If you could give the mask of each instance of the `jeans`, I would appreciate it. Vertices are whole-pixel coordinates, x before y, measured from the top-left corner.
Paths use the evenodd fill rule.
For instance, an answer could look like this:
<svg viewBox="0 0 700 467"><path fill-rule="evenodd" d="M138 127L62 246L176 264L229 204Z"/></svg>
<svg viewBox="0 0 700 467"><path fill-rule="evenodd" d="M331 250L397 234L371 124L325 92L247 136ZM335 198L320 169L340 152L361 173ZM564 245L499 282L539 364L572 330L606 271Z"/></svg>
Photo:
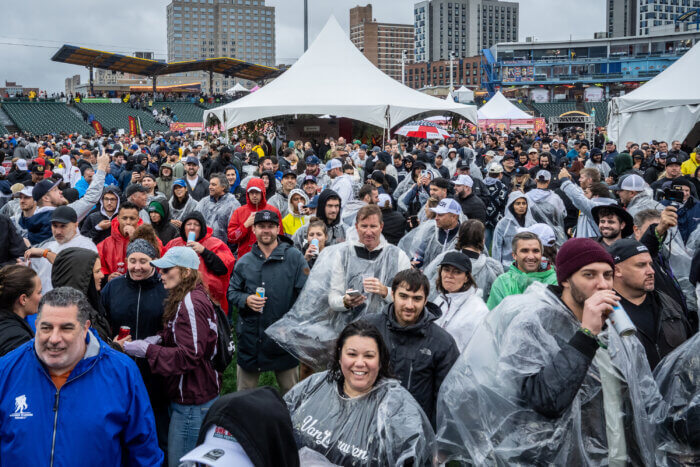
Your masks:
<svg viewBox="0 0 700 467"><path fill-rule="evenodd" d="M299 382L299 367L296 366L290 369L275 371L275 374L279 388L280 395L284 396L293 386ZM239 391L258 387L259 381L260 373L256 372L249 372L237 365L237 390Z"/></svg>
<svg viewBox="0 0 700 467"><path fill-rule="evenodd" d="M171 414L168 437L168 463L169 467L177 467L180 463L180 458L196 447L199 431L202 423L210 406L215 402L217 398L212 399L212 400L200 405L183 405L172 402L170 404L170 414Z"/></svg>

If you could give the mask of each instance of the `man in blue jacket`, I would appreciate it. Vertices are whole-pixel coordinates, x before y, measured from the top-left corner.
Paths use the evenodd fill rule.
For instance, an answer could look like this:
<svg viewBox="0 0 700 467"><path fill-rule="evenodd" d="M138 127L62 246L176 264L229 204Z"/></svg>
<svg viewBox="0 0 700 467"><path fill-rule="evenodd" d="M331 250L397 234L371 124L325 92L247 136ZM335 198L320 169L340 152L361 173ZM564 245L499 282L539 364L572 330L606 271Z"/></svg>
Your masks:
<svg viewBox="0 0 700 467"><path fill-rule="evenodd" d="M96 465L101 467L114 466L161 465L164 457L158 446L153 415L142 379L135 364L129 357L110 348L91 331L88 316L90 305L83 293L68 287L53 289L41 299L36 324L36 337L0 359L0 466L37 465L53 466Z"/></svg>

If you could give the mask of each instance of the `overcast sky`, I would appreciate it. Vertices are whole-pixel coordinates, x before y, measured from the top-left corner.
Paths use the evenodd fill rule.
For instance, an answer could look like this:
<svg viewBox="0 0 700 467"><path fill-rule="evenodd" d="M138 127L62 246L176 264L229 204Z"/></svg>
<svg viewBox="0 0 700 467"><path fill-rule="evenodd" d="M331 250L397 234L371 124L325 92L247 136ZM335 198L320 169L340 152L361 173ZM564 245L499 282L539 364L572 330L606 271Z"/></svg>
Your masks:
<svg viewBox="0 0 700 467"><path fill-rule="evenodd" d="M77 66L53 62L49 59L63 43L128 54L138 50L153 51L160 58L167 58L166 25L166 7L170 0L122 0L115 2L100 0L23 0L20 8L4 8L0 40L0 82L13 81L28 87L39 87L50 92L63 90L65 77L81 73L83 82L87 80L87 71ZM583 1L577 0L520 0L520 40L533 35L542 40L593 38L593 33L604 30L605 0ZM267 0L265 4L276 7L276 51L277 63L290 63L303 53L303 0ZM351 0L309 0L309 34L311 43L330 15L334 14L344 28L348 29L350 8L368 3ZM376 0L373 4L373 16L380 22L413 23L413 0Z"/></svg>

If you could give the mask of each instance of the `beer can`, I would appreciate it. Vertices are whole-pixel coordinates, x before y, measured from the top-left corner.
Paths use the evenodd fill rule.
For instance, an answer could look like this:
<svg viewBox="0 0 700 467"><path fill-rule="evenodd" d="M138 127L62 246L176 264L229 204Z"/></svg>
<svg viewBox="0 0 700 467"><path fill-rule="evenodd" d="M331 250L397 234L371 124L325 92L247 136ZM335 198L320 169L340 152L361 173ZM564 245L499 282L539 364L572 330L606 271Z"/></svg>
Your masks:
<svg viewBox="0 0 700 467"><path fill-rule="evenodd" d="M625 336L634 335L636 332L636 328L626 312L619 304L618 306L614 307L612 312L607 316L610 323L617 333L621 336Z"/></svg>
<svg viewBox="0 0 700 467"><path fill-rule="evenodd" d="M118 262L117 265L117 272L121 273L119 274L124 274L126 271L125 263L123 262Z"/></svg>
<svg viewBox="0 0 700 467"><path fill-rule="evenodd" d="M130 335L130 327L128 326L121 326L119 330L118 337L116 337L120 340Z"/></svg>
<svg viewBox="0 0 700 467"><path fill-rule="evenodd" d="M190 242L195 242L196 238L196 235L194 231L190 231L188 234L188 238L187 241Z"/></svg>
<svg viewBox="0 0 700 467"><path fill-rule="evenodd" d="M255 289L256 296L257 294L260 298L264 298L265 296L265 288L263 287L259 287Z"/></svg>

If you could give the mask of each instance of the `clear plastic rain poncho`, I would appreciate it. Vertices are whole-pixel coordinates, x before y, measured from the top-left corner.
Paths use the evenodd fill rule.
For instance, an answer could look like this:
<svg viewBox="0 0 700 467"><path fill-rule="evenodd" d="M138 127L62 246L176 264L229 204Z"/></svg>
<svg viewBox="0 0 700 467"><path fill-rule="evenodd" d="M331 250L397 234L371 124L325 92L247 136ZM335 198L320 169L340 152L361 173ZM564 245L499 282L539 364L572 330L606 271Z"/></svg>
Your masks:
<svg viewBox="0 0 700 467"><path fill-rule="evenodd" d="M301 293L290 311L281 319L267 328L265 332L283 348L308 365L319 371L327 368L335 339L346 325L370 313L380 313L388 303L391 297L383 298L376 294L365 293L367 299L361 306L346 310L342 304L342 297L349 288L363 292L363 277L374 277L389 288L395 275L401 270L410 268L410 262L407 256L396 247L382 239L380 244L381 252L374 260L359 258L355 251L356 242L347 242L324 248L319 255Z"/></svg>
<svg viewBox="0 0 700 467"><path fill-rule="evenodd" d="M237 199L231 193L226 193L219 201L215 202L211 199L211 196L206 196L199 201L197 205L197 210L204 216L207 226L211 227L213 231L212 235L227 244L228 239L228 235L227 231L229 222L233 213L240 205Z"/></svg>
<svg viewBox="0 0 700 467"><path fill-rule="evenodd" d="M660 251L662 256L667 260L678 283L686 299L686 303L689 309L693 311L698 311L698 305L695 293L695 287L690 283L689 278L692 259L695 250L687 248L684 244L680 233L676 226L668 230L663 246Z"/></svg>
<svg viewBox="0 0 700 467"><path fill-rule="evenodd" d="M183 206L177 207L176 200L174 194L169 201L170 212L171 216L171 220L178 220L180 221L197 209L198 202L188 195L186 203Z"/></svg>
<svg viewBox="0 0 700 467"><path fill-rule="evenodd" d="M525 216L524 225L520 225L512 211L512 204L518 199L523 198L527 199L526 195L522 192L518 191L510 192L504 212L504 217L499 221L494 230L492 245L492 257L502 263L504 268L508 268L513 261L512 252L512 239L517 233L518 227L528 227L537 223L532 214L531 204L528 200L527 210Z"/></svg>
<svg viewBox="0 0 700 467"><path fill-rule="evenodd" d="M477 260L471 259L472 269L471 274L475 281L481 297L485 300L488 298L492 285L496 278L504 272L502 264L484 253L482 253ZM442 260L449 251L445 251L436 257L431 263L424 267L423 272L428 279L431 285L431 291L428 300L433 301L437 297L438 293L434 286L436 282L439 267Z"/></svg>
<svg viewBox="0 0 700 467"><path fill-rule="evenodd" d="M435 453L435 436L429 421L411 394L395 379L385 379L378 381L370 392L362 396L350 399L340 393L338 382L328 377L328 372L322 372L311 376L291 389L284 398L289 410L298 447L307 447L321 453L332 463L345 466L400 466L405 464L417 466L434 465Z"/></svg>
<svg viewBox="0 0 700 467"><path fill-rule="evenodd" d="M700 375L700 333L696 333L693 337L664 358L654 371L654 375L661 394L669 407L666 417L661 420L657 428L657 465L700 465L700 383L698 379Z"/></svg>
<svg viewBox="0 0 700 467"><path fill-rule="evenodd" d="M398 246L411 258L422 258L424 266L428 264L441 253L454 250L455 245L458 239L458 235L454 235L452 239L442 242L438 239L438 228L435 220L429 220L422 223L415 229L399 241ZM465 220L464 216L461 216L460 221Z"/></svg>
<svg viewBox="0 0 700 467"><path fill-rule="evenodd" d="M523 295L510 296L488 314L442 384L437 402L438 450L448 458L475 465L555 465L559 466L654 465L655 448L653 433L656 416L650 414L663 412L665 407L657 390L642 347L636 336L620 337L614 330L606 330L598 336L608 346L607 350L599 348L572 402L559 417L549 418L535 411L524 398L522 391L524 379L538 373L565 347L580 325L572 313L543 283L533 283ZM558 385L566 384L566 375L559 375ZM544 393L553 399L558 396Z"/></svg>
<svg viewBox="0 0 700 467"><path fill-rule="evenodd" d="M481 296L479 289L473 286L466 291L446 294L438 293L436 298L432 301L441 309L442 314L434 323L447 331L454 339L460 352L465 348L471 339L475 331L489 311Z"/></svg>
<svg viewBox="0 0 700 467"><path fill-rule="evenodd" d="M528 199L528 209L532 215L536 222L549 225L554 231L556 238L556 245L561 246L568 238L565 232L564 219L565 207L559 196L548 190L535 189L530 191L526 195ZM560 208L557 207L558 204L562 204ZM550 201L551 197L555 201Z"/></svg>

